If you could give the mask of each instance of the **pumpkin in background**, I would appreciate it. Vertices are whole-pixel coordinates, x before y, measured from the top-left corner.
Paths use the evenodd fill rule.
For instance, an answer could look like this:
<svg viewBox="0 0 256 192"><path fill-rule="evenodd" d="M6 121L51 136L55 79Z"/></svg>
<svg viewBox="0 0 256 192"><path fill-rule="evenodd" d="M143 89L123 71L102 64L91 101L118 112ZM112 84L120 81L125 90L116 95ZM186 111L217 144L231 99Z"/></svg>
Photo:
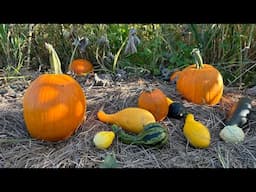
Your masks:
<svg viewBox="0 0 256 192"><path fill-rule="evenodd" d="M50 141L57 141L65 139L71 136L74 132L81 124L85 120L86 104L86 99L82 89L78 82L68 75L62 74L60 61L52 45L46 43L46 47L49 51L50 55L50 62L55 71L55 74L45 74L41 75L32 82L26 91L23 100L24 119L25 121L26 127L30 135L35 138Z"/></svg>
<svg viewBox="0 0 256 192"><path fill-rule="evenodd" d="M198 49L193 49L192 53L196 60L196 64L188 66L180 72L177 81L176 87L179 93L183 96L188 100L194 103L199 104L207 104L212 106L217 104L220 100L222 96L223 92L223 88L224 88L222 75L220 73L216 68L209 64L204 64Z"/></svg>
<svg viewBox="0 0 256 192"><path fill-rule="evenodd" d="M138 107L141 108L145 109L152 113L157 121L160 121L166 118L167 114L168 114L169 106L166 98L167 98L165 94L159 89L158 88L154 89L148 87L139 95L138 102Z"/></svg>
<svg viewBox="0 0 256 192"><path fill-rule="evenodd" d="M85 74L92 72L94 68L93 67L92 63L89 61L85 59L76 59L72 61L69 66L69 70L73 72L78 75L82 75Z"/></svg>
<svg viewBox="0 0 256 192"><path fill-rule="evenodd" d="M180 73L182 72L180 71L175 71L171 74L170 79L171 82L176 82L178 78Z"/></svg>

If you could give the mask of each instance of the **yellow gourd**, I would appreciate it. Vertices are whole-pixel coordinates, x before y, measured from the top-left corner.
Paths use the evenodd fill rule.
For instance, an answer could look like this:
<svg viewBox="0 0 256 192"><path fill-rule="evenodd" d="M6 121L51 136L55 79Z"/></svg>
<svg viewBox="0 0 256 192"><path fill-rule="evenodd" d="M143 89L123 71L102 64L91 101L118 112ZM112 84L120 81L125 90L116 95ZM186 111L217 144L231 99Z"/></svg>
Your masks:
<svg viewBox="0 0 256 192"><path fill-rule="evenodd" d="M95 146L99 149L107 149L112 143L115 137L115 133L112 131L101 131L97 133L96 134L94 137L93 141Z"/></svg>
<svg viewBox="0 0 256 192"><path fill-rule="evenodd" d="M173 104L171 103L175 102L168 97L166 97L167 103L169 107L171 105L169 104Z"/></svg>
<svg viewBox="0 0 256 192"><path fill-rule="evenodd" d="M195 120L193 114L189 113L186 117L185 122L183 129L184 136L185 136L192 146L199 148L207 148L210 144L210 133L207 127L202 124L202 123Z"/></svg>
<svg viewBox="0 0 256 192"><path fill-rule="evenodd" d="M103 110L99 110L97 114L98 119L103 122L108 123L115 124L123 128L124 130L129 131L135 133L139 133L143 130L145 125L156 122L155 118L154 118L153 114L146 110L141 108L131 107L129 107L117 112L113 114L106 114Z"/></svg>

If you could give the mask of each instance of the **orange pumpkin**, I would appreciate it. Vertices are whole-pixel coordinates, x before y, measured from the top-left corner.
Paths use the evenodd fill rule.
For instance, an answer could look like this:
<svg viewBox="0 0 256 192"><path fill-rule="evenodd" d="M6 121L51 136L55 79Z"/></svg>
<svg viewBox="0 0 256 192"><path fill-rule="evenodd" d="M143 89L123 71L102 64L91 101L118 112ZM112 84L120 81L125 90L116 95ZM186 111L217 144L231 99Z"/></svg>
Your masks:
<svg viewBox="0 0 256 192"><path fill-rule="evenodd" d="M51 64L54 65L55 74L45 74L41 75L32 82L26 91L23 100L23 113L26 126L30 135L35 138L50 141L57 141L69 138L85 119L86 105L86 97L81 87L76 80L69 76L61 73L59 60L54 48L49 44L45 44L51 55Z"/></svg>
<svg viewBox="0 0 256 192"><path fill-rule="evenodd" d="M161 120L165 119L168 113L168 104L166 95L159 89L157 88L153 89L151 88L147 88L139 95L138 102L138 107L141 108L145 109L152 113L157 121L161 121Z"/></svg>
<svg viewBox="0 0 256 192"><path fill-rule="evenodd" d="M69 70L73 72L78 75L81 75L86 74L92 71L93 71L93 66L91 62L85 59L76 59L74 60L73 60L69 66Z"/></svg>
<svg viewBox="0 0 256 192"><path fill-rule="evenodd" d="M177 81L179 75L181 71L176 71L172 73L170 77L170 81Z"/></svg>
<svg viewBox="0 0 256 192"><path fill-rule="evenodd" d="M194 49L192 52L196 60L196 64L188 66L179 73L179 77L176 84L178 92L182 95L188 100L194 103L199 104L207 104L212 106L218 104L222 96L224 87L222 75L220 73L216 68L209 64L204 64L198 49Z"/></svg>

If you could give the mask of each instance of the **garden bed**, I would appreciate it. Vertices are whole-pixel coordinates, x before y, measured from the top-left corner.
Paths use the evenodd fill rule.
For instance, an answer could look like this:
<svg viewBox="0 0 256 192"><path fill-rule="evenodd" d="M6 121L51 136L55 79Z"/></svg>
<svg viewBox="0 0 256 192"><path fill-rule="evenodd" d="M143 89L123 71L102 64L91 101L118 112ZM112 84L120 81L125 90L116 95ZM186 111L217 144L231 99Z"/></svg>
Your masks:
<svg viewBox="0 0 256 192"><path fill-rule="evenodd" d="M97 168L103 161L106 155L111 153L115 155L117 162L119 168L223 168L241 168L256 167L256 116L255 111L252 111L249 121L243 128L245 135L245 139L243 143L235 145L226 143L220 139L219 134L220 130L224 127L224 122L227 113L234 102L238 101L239 98L246 95L245 91L242 91L236 88L225 87L223 97L220 103L213 107L197 105L188 102L181 97L175 89L175 84L151 77L146 78L134 77L122 81L109 83L104 86L100 85L95 85L90 79L83 77L76 77L86 94L87 104L86 119L76 132L69 139L59 142L49 142L33 139L29 136L24 123L22 101L23 96L26 89L33 78L29 80L19 79L9 81L1 84L0 91L0 167L5 168L9 167L16 168L58 168L62 167L77 168ZM182 102L189 112L195 114L195 119L200 121L209 128L211 135L211 143L209 148L203 149L196 149L188 144L182 132L184 121L168 118L161 122L161 123L167 126L170 137L169 141L162 149L154 148L146 148L142 146L122 144L116 137L110 148L106 150L100 150L95 147L92 141L96 132L103 130L111 130L111 125L100 122L95 115L104 104L104 111L108 113L113 113L126 107L137 106L138 96L141 91L145 87L145 83L149 83L155 87L159 88L169 97L173 100ZM253 106L256 106L256 99L251 97L253 100Z"/></svg>

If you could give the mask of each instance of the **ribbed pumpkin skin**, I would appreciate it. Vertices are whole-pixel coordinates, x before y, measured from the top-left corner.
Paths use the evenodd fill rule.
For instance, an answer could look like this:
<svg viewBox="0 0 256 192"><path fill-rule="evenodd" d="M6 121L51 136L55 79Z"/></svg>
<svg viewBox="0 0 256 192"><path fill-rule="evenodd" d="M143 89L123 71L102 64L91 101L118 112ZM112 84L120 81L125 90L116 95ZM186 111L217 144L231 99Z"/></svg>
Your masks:
<svg viewBox="0 0 256 192"><path fill-rule="evenodd" d="M39 139L50 141L57 141L61 140L66 139L71 136L74 132L81 124L85 120L86 106L86 98L81 87L74 79L67 75L63 74L43 74L33 81L28 88L25 93L23 100L23 111L25 123L28 131L32 137Z"/></svg>
<svg viewBox="0 0 256 192"><path fill-rule="evenodd" d="M141 108L145 109L151 112L154 116L156 120L156 121L160 121L166 118L168 111L169 108L166 95L159 89L155 89L151 91L146 91L146 90L141 93L138 99L138 107Z"/></svg>
<svg viewBox="0 0 256 192"><path fill-rule="evenodd" d="M217 104L220 100L222 96L223 92L224 85L223 84L223 79L221 75L218 70L211 65L207 64L204 64L204 67L199 69L196 68L196 65L191 65L187 67L180 73L179 74L179 78L178 78L176 87L180 94L181 94L188 100L194 103L199 104L207 104L212 106Z"/></svg>
<svg viewBox="0 0 256 192"><path fill-rule="evenodd" d="M69 67L69 70L73 71L75 74L80 75L85 73L89 73L89 72L93 71L93 66L91 62L87 60L83 59L76 59L74 60L73 60Z"/></svg>

